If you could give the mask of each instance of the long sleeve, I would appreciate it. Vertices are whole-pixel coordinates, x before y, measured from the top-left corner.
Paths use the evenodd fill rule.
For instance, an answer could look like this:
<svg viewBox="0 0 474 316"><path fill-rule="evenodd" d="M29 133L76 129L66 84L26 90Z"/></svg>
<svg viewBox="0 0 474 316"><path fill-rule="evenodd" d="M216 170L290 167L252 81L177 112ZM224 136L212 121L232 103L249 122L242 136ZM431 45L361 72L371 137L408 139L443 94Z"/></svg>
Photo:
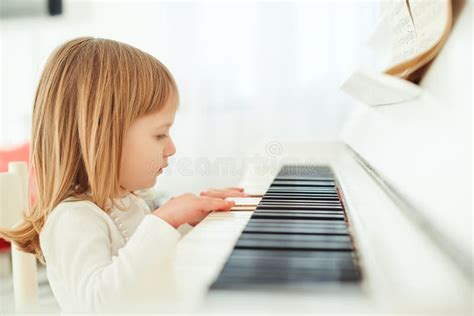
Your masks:
<svg viewBox="0 0 474 316"><path fill-rule="evenodd" d="M97 207L84 204L67 206L68 202L62 209L55 210L41 234L41 244L46 261L50 283L63 311L67 310L74 311L98 311L110 309L115 303L133 299L133 293L140 293L137 289L146 282L147 292L160 285L161 275L168 273L163 269L167 266L166 262L170 258L180 237L178 231L155 215L146 215L128 242L114 255L112 249L112 233L113 227L106 214Z"/></svg>

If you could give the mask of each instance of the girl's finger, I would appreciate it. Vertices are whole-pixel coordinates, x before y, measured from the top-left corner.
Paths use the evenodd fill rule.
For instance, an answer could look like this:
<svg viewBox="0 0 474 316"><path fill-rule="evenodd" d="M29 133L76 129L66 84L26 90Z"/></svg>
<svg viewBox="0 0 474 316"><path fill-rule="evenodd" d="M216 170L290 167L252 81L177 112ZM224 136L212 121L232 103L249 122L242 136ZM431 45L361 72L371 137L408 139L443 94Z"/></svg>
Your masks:
<svg viewBox="0 0 474 316"><path fill-rule="evenodd" d="M206 205L210 204L215 205L215 204L224 205L228 202L234 202L232 201L227 201L221 198L210 196L203 196L202 198L201 196L202 203Z"/></svg>
<svg viewBox="0 0 474 316"><path fill-rule="evenodd" d="M227 201L217 198L209 198L208 201L207 208L214 210L219 210L226 211L231 209L235 204L235 202L233 201Z"/></svg>
<svg viewBox="0 0 474 316"><path fill-rule="evenodd" d="M224 199L228 197L244 197L249 196L248 194L241 191L235 190L211 190L213 191L201 192L200 196L210 196Z"/></svg>
<svg viewBox="0 0 474 316"><path fill-rule="evenodd" d="M215 190L211 190L213 191L201 192L201 196L213 197L218 198L223 198L227 197L224 195L227 193Z"/></svg>
<svg viewBox="0 0 474 316"><path fill-rule="evenodd" d="M229 191L228 193L228 197L245 197L250 195L246 193L241 191L237 191L233 190L235 191Z"/></svg>
<svg viewBox="0 0 474 316"><path fill-rule="evenodd" d="M240 192L244 191L244 188L242 187L229 187L224 190L235 191L233 190L238 191L242 191Z"/></svg>

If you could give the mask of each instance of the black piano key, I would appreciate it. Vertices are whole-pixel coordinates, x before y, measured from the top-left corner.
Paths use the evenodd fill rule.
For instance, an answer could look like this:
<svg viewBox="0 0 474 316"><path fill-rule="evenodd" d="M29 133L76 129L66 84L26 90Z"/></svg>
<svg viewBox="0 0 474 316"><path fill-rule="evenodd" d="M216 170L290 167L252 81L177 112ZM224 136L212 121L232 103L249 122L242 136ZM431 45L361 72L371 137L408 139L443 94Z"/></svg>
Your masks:
<svg viewBox="0 0 474 316"><path fill-rule="evenodd" d="M344 212L343 206L333 205L296 205L286 204L282 205L274 204L259 204L256 209L261 210L281 210L286 211L312 211L319 212L317 211L332 212Z"/></svg>
<svg viewBox="0 0 474 316"><path fill-rule="evenodd" d="M272 193L270 194L266 194L265 197L273 200L277 200L279 199L283 200L296 199L300 200L317 201L339 201L339 197L335 194L313 195L288 194L276 194Z"/></svg>
<svg viewBox="0 0 474 316"><path fill-rule="evenodd" d="M264 226L248 226L244 229L243 233L258 233L293 234L299 234L322 235L348 235L347 229L322 228L316 227L317 228L295 227L286 227Z"/></svg>
<svg viewBox="0 0 474 316"><path fill-rule="evenodd" d="M336 188L332 186L324 187L313 188L305 187L280 186L275 186L275 187L270 186L267 191L268 193L275 192L296 192L300 194L307 193L337 193L337 192Z"/></svg>
<svg viewBox="0 0 474 316"><path fill-rule="evenodd" d="M279 257L280 258L264 257L235 257L231 256L224 266L223 270L259 269L268 272L272 270L277 273L281 270L300 270L298 271L307 270L324 270L330 272L341 269L349 271L354 269L354 260L340 260L332 258L297 258L289 257L285 258Z"/></svg>
<svg viewBox="0 0 474 316"><path fill-rule="evenodd" d="M348 227L345 225L335 226L337 225L324 225L320 224L316 225L313 224L307 225L299 223L291 223L298 220L289 221L285 221L285 223L262 223L251 220L245 228L251 228L255 230L262 228L271 228L294 229L313 229L315 230L319 229L332 230L336 232L343 232L341 231L348 232ZM339 223L344 224L344 222L336 221L323 221L329 223ZM302 221L307 221L306 219Z"/></svg>
<svg viewBox="0 0 474 316"><path fill-rule="evenodd" d="M210 290L219 291L238 291L260 289L273 289L276 287L284 289L292 290L295 288L299 289L303 288L314 288L316 284L343 283L359 281L357 279L353 281L349 279L340 278L340 279L328 277L330 276L308 279L301 277L300 279L276 278L271 279L267 278L257 280L251 277L244 278L237 276L231 276L227 275L224 277L220 278L214 282L210 288Z"/></svg>
<svg viewBox="0 0 474 316"><path fill-rule="evenodd" d="M331 187L309 188L309 187L305 189L296 187L292 188L293 187L269 187L266 193L287 193L308 194L337 194L337 190L336 189Z"/></svg>
<svg viewBox="0 0 474 316"><path fill-rule="evenodd" d="M334 177L332 176L322 176L304 177L300 177L279 175L274 178L274 181L278 181L297 182L336 182Z"/></svg>
<svg viewBox="0 0 474 316"><path fill-rule="evenodd" d="M314 204L298 204L294 205L290 203L279 204L277 203L259 203L258 208L263 210L267 209L278 210L312 210L316 211L320 210L324 211L328 211L343 212L343 208L342 205Z"/></svg>
<svg viewBox="0 0 474 316"><path fill-rule="evenodd" d="M300 185L302 186L296 185L275 185L271 184L268 189L273 189L286 190L284 189L293 190L312 191L316 191L335 190L336 188L337 187L333 184L329 184L331 183L327 182L323 185L315 186L310 186Z"/></svg>
<svg viewBox="0 0 474 316"><path fill-rule="evenodd" d="M253 276L257 280L270 280L274 279L279 280L285 280L292 281L290 280L300 281L304 278L323 280L332 280L336 281L343 280L355 280L359 278L357 271L354 267L343 269L320 269L316 268L310 269L294 269L290 268L277 270L273 269L254 269L242 267L234 269L230 268L222 270L222 276L237 276L243 278L250 276Z"/></svg>
<svg viewBox="0 0 474 316"><path fill-rule="evenodd" d="M265 194L264 198L273 199L288 199L309 200L320 200L339 201L339 196L335 193L312 194L301 194L295 193L275 192L272 192Z"/></svg>
<svg viewBox="0 0 474 316"><path fill-rule="evenodd" d="M355 254L351 252L336 252L328 251L330 252L320 251L314 251L286 250L272 250L238 249L234 249L230 257L243 257L252 259L257 257L260 258L271 258L275 259L290 258L304 258L310 260L322 259L335 260L340 260L351 261L355 260Z"/></svg>
<svg viewBox="0 0 474 316"><path fill-rule="evenodd" d="M301 199L296 198L284 199L276 199L265 197L261 199L260 203L271 204L276 204L280 205L288 203L288 204L297 205L301 204L306 205L342 205L340 201L335 201L329 200L325 201Z"/></svg>
<svg viewBox="0 0 474 316"><path fill-rule="evenodd" d="M324 191L319 192L315 191L307 192L302 192L294 191L296 192L291 192L280 190L275 190L269 189L264 195L264 197L279 196L288 196L295 197L299 196L306 197L304 196L313 197L322 197L326 196L335 197L339 198L337 191L330 192Z"/></svg>
<svg viewBox="0 0 474 316"><path fill-rule="evenodd" d="M351 243L351 238L348 236L342 236L336 235L332 236L322 235L292 235L288 236L279 234L263 234L245 233L245 232L241 235L239 240L270 240L293 241L316 242L332 242Z"/></svg>
<svg viewBox="0 0 474 316"><path fill-rule="evenodd" d="M328 241L312 242L296 240L271 240L243 239L239 239L236 244L234 248L241 249L282 249L286 250L290 249L299 250L310 250L333 251L352 251L353 247L351 242L330 242Z"/></svg>
<svg viewBox="0 0 474 316"><path fill-rule="evenodd" d="M343 210L342 206L334 205L324 205L320 206L314 205L281 205L269 204L271 205L265 204L260 204L257 206L257 210L322 210L331 211L329 210L341 211Z"/></svg>
<svg viewBox="0 0 474 316"><path fill-rule="evenodd" d="M317 215L326 219L333 220L331 219L337 218L334 220L344 219L344 212L340 211L334 211L314 210L257 210L252 213L258 215L262 214L266 214L285 215Z"/></svg>
<svg viewBox="0 0 474 316"><path fill-rule="evenodd" d="M295 226L287 225L264 225L266 226L258 225L249 225L245 227L243 232L262 233L279 233L283 234L285 233L292 234L296 233L301 232L301 234L307 234L324 235L349 235L348 229L344 227L324 227L312 226L305 227L301 225L293 225Z"/></svg>
<svg viewBox="0 0 474 316"><path fill-rule="evenodd" d="M340 228L347 228L347 224L342 221L332 221L313 219L305 219L301 220L297 219L294 219L290 221L283 219L275 219L255 218L251 218L247 225L247 226L254 225L284 225L302 227L317 227Z"/></svg>
<svg viewBox="0 0 474 316"><path fill-rule="evenodd" d="M258 204L258 208L265 209L286 209L291 210L293 209L310 210L343 211L343 207L342 204L337 204L315 203L300 203L294 204L286 202L285 203L267 202L261 202Z"/></svg>
<svg viewBox="0 0 474 316"><path fill-rule="evenodd" d="M327 215L327 217L338 216L344 217L344 212L341 210L303 210L295 209L297 210L285 209L280 210L276 209L266 210L262 210L256 209L253 214L307 214L311 214L324 216Z"/></svg>
<svg viewBox="0 0 474 316"><path fill-rule="evenodd" d="M266 192L264 196L271 195L308 195L312 196L325 195L337 195L337 190L331 189L321 189L317 190L313 189L309 190L289 190L283 189L276 187L269 187Z"/></svg>
<svg viewBox="0 0 474 316"><path fill-rule="evenodd" d="M330 189L318 190L304 190L298 189L294 190L290 189L281 189L277 187L273 188L270 188L266 191L265 196L268 194L269 195L289 195L296 196L294 195L301 196L322 196L326 195L331 196L337 196L338 198L337 190Z"/></svg>
<svg viewBox="0 0 474 316"><path fill-rule="evenodd" d="M336 204L322 204L312 203L314 204L309 203L305 204L303 203L299 204L283 203L282 204L278 203L262 203L262 202L257 205L257 209L266 210L286 210L284 209L291 210L314 210L339 211L343 211L342 203L338 205Z"/></svg>
<svg viewBox="0 0 474 316"><path fill-rule="evenodd" d="M261 212L255 211L252 215L251 219L282 219L291 220L300 219L298 220L304 219L317 220L315 219L321 220L325 220L344 221L345 219L344 215L340 215L316 214L294 213L288 213L266 212Z"/></svg>
<svg viewBox="0 0 474 316"><path fill-rule="evenodd" d="M335 186L335 182L331 181L312 181L308 180L304 181L288 181L275 179L271 184L271 187L280 186L285 186L306 187L326 187L328 186L333 187Z"/></svg>
<svg viewBox="0 0 474 316"><path fill-rule="evenodd" d="M309 166L298 166L292 165L290 166L286 166L282 167L277 176L277 177L288 176L297 176L301 178L318 177L333 177L333 175L330 168L318 166L314 169L312 165L310 169Z"/></svg>
<svg viewBox="0 0 474 316"><path fill-rule="evenodd" d="M278 205L299 206L297 205L306 206L337 206L341 207L342 205L340 202L336 201L302 201L294 200L293 202L290 200L272 200L266 199L260 201L259 205Z"/></svg>
<svg viewBox="0 0 474 316"><path fill-rule="evenodd" d="M339 275L339 273L350 274L354 273L355 269L352 262L338 265L321 265L307 264L307 265L288 262L261 262L257 261L249 262L247 265L229 260L222 270L222 275L236 275L243 276L251 274L262 276L271 277L283 275L295 277L296 276L304 274L308 276L312 275L314 276L323 274L332 276Z"/></svg>
<svg viewBox="0 0 474 316"><path fill-rule="evenodd" d="M268 271L257 269L226 269L221 272L221 275L215 284L214 288L219 288L220 286L231 287L241 285L246 285L250 284L259 285L265 284L272 285L278 284L301 283L339 282L356 281L360 279L359 272L355 269L345 270L340 269L326 270L322 269L304 270L294 270Z"/></svg>

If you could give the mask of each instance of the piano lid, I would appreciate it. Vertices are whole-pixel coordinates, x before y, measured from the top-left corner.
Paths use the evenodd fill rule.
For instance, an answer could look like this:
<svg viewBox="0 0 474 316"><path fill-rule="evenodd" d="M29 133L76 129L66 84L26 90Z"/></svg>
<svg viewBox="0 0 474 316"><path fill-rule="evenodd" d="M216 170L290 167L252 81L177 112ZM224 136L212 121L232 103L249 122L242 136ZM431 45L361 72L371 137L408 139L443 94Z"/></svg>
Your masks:
<svg viewBox="0 0 474 316"><path fill-rule="evenodd" d="M447 42L419 85L421 92L419 96L404 99L385 106L367 106L360 97L354 104L353 111L342 133L341 137L355 153L361 163L371 170L375 178L394 194L405 211L406 215L419 224L432 238L466 273L472 276L473 251L472 238L472 184L471 180L472 168L472 91L472 2L467 2L454 26ZM374 73L370 75L378 85L385 80L384 75ZM402 86L412 84L399 79ZM364 89L375 89L369 83Z"/></svg>

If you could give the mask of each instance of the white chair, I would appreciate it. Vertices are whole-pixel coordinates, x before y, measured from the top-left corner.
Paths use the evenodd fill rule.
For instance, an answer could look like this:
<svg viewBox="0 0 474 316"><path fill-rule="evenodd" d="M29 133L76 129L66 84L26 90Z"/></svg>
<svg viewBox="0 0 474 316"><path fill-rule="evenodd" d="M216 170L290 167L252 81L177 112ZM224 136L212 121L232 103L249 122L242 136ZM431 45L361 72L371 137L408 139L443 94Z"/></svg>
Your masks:
<svg viewBox="0 0 474 316"><path fill-rule="evenodd" d="M8 166L8 172L0 173L0 227L12 227L21 220L21 215L28 202L28 188L27 190L28 177L27 164L24 162L10 162ZM19 251L13 244L11 248L12 268L12 273L15 311L18 312L32 311L36 309L38 305L38 289L37 262L35 256L32 254Z"/></svg>

